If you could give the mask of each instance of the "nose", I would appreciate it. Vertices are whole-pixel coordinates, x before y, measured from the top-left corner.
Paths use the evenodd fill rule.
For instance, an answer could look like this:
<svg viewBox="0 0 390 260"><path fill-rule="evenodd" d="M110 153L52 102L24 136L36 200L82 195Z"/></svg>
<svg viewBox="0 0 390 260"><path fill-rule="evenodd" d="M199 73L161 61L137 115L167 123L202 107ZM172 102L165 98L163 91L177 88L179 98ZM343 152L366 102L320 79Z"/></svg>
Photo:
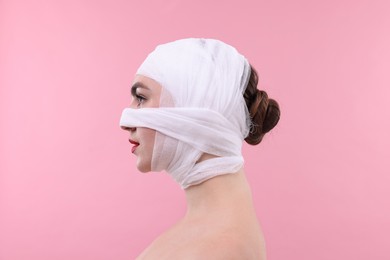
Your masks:
<svg viewBox="0 0 390 260"><path fill-rule="evenodd" d="M135 131L136 128L134 127L121 126L122 129L126 131L131 131L129 132Z"/></svg>

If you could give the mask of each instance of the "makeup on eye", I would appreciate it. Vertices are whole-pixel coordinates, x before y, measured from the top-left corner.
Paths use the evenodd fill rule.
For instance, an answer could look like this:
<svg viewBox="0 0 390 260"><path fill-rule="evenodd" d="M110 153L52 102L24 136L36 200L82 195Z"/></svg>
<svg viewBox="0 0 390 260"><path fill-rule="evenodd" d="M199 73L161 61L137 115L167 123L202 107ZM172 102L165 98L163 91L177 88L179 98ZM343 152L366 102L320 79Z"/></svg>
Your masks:
<svg viewBox="0 0 390 260"><path fill-rule="evenodd" d="M147 87L147 86L140 82L136 82L132 85L131 90L131 92L132 96L136 96L138 88L139 89L151 90Z"/></svg>
<svg viewBox="0 0 390 260"><path fill-rule="evenodd" d="M138 107L147 100L143 95L138 92L142 91L141 92L144 90L149 90L149 88L145 85L140 82L135 82L137 83L134 83L131 89L131 95L132 95L134 99L136 99L138 103L137 106Z"/></svg>
<svg viewBox="0 0 390 260"><path fill-rule="evenodd" d="M138 94L136 94L135 97L137 100L139 104L141 104L146 101L146 98Z"/></svg>

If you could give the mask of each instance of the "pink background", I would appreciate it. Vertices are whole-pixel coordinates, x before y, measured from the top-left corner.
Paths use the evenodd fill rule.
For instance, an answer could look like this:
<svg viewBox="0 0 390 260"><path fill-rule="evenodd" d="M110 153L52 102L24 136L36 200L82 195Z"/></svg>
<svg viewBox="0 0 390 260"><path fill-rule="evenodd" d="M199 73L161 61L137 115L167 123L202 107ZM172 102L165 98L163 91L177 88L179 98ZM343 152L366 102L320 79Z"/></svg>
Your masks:
<svg viewBox="0 0 390 260"><path fill-rule="evenodd" d="M132 259L160 233L178 220L185 213L185 197L181 189L165 174L139 174L127 140L128 134L119 128L120 113L130 102L129 86L136 70L145 57L158 44L186 37L217 38L233 45L250 60L260 73L260 87L280 103L282 114L280 122L258 147L244 146L247 176L253 189L255 204L266 238L268 259L320 260L325 259L390 259L390 162L389 158L390 136L390 5L388 1L357 0L309 1L178 1L34 1L0 0L0 254L0 260Z"/></svg>

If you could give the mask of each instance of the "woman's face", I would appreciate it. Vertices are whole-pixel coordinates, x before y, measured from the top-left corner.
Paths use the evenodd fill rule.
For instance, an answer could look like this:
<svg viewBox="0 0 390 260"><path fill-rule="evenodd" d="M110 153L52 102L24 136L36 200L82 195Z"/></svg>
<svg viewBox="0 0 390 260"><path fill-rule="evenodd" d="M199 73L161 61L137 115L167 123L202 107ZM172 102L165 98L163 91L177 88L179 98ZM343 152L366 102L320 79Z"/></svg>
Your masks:
<svg viewBox="0 0 390 260"><path fill-rule="evenodd" d="M141 127L136 127L132 128L128 127L122 127L122 129L129 131L130 134L129 141L132 145L132 151L137 157L137 167L139 171L143 172L147 172L151 171L151 163L156 131L152 129ZM134 79L132 89L131 88L132 98L130 107L135 109L140 108L144 108L159 107L160 101L161 90L162 88L160 84L152 79L141 75L136 75Z"/></svg>

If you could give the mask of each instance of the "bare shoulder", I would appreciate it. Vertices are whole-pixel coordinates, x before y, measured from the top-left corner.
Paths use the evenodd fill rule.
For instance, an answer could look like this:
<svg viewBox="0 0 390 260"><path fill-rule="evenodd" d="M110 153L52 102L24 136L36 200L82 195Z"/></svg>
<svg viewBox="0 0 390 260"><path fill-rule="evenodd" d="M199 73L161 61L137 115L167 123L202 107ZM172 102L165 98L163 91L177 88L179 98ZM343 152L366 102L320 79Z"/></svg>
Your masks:
<svg viewBox="0 0 390 260"><path fill-rule="evenodd" d="M154 241L137 259L141 260L158 259L180 259L193 260L214 259L233 260L237 259L248 260L265 260L265 246L262 239L246 230L238 228L218 228L214 225L207 224L199 225L179 225L164 234Z"/></svg>
<svg viewBox="0 0 390 260"><path fill-rule="evenodd" d="M224 233L213 235L215 236L203 237L202 239L193 241L193 243L184 246L177 251L176 254L177 259L186 259L190 260L209 259L234 260L238 259L243 260L265 260L265 254L261 255L261 245L256 246L250 239L233 232L224 232Z"/></svg>

